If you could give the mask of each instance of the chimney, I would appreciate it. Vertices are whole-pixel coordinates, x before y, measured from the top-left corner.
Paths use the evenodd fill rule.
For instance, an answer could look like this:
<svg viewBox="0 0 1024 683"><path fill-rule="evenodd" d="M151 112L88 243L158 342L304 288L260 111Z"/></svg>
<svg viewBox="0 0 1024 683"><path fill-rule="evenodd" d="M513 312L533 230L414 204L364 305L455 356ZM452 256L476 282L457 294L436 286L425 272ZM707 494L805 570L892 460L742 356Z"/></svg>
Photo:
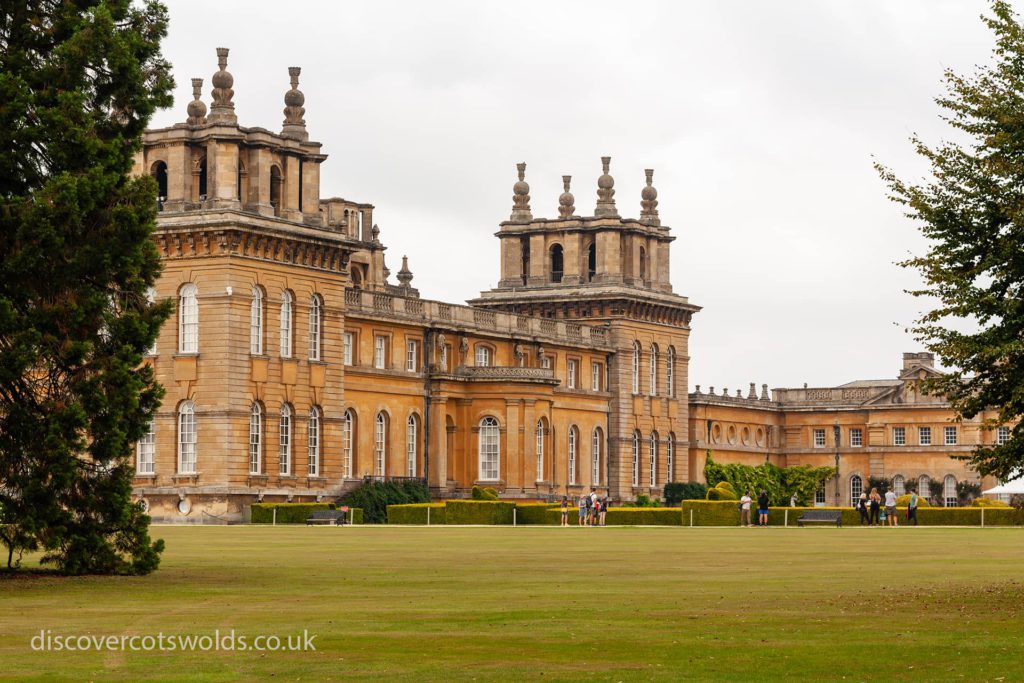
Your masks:
<svg viewBox="0 0 1024 683"><path fill-rule="evenodd" d="M908 352L903 354L903 360L902 369L905 371L914 366L921 366L929 368L934 368L934 354L929 352Z"/></svg>

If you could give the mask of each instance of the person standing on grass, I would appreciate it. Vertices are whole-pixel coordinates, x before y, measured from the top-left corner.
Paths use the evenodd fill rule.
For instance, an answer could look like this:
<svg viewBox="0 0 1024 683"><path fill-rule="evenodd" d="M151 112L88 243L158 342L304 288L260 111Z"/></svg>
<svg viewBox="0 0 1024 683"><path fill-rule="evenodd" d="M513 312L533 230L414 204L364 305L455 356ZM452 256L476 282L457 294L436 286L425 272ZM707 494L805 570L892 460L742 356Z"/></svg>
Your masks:
<svg viewBox="0 0 1024 683"><path fill-rule="evenodd" d="M911 490L910 498L908 504L908 509L907 513L908 517L908 524L912 521L914 526L918 526L917 513L919 498L915 490Z"/></svg>
<svg viewBox="0 0 1024 683"><path fill-rule="evenodd" d="M862 492L856 503L856 507L859 513L860 519L860 524L864 525L869 523L868 502L868 497L866 493Z"/></svg>
<svg viewBox="0 0 1024 683"><path fill-rule="evenodd" d="M796 492L794 492L791 497L790 500L790 507L797 507L798 497Z"/></svg>
<svg viewBox="0 0 1024 683"><path fill-rule="evenodd" d="M601 527L605 527L608 502L608 497L604 497L600 499L600 508L599 523Z"/></svg>
<svg viewBox="0 0 1024 683"><path fill-rule="evenodd" d="M582 527L584 525L587 512L587 502L588 498L586 496L582 496L579 500L579 511L578 526Z"/></svg>
<svg viewBox="0 0 1024 683"><path fill-rule="evenodd" d="M896 505L896 495L891 489L886 491L885 496L885 508L888 525L894 527L898 527L898 523Z"/></svg>
<svg viewBox="0 0 1024 683"><path fill-rule="evenodd" d="M561 504L561 527L568 527L568 500L567 496L563 496Z"/></svg>
<svg viewBox="0 0 1024 683"><path fill-rule="evenodd" d="M877 488L872 488L869 497L870 513L869 526L875 526L879 521L879 515L881 503L881 497L878 493Z"/></svg>
<svg viewBox="0 0 1024 683"><path fill-rule="evenodd" d="M763 489L758 498L758 506L759 518L758 525L764 527L768 527L769 497L766 491Z"/></svg>
<svg viewBox="0 0 1024 683"><path fill-rule="evenodd" d="M752 501L749 490L747 490L741 498L740 501L740 527L750 527L752 526L750 518L750 508Z"/></svg>

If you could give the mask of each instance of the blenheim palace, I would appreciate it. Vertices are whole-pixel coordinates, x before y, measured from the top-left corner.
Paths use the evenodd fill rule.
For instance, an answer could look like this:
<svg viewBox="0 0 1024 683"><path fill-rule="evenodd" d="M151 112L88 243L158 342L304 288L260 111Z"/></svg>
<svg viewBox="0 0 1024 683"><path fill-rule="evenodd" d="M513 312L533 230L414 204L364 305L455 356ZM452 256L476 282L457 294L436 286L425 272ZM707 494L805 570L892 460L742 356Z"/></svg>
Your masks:
<svg viewBox="0 0 1024 683"><path fill-rule="evenodd" d="M982 428L982 420L958 423L944 400L920 393L919 381L937 372L928 353L907 353L891 379L812 388L688 389L690 324L700 308L673 291L670 275L671 230L660 219L651 169L638 192L639 218L623 218L608 156L603 158L594 203L576 200L566 175L555 218L534 217L523 163L514 182L511 215L498 226L501 270L498 286L463 305L420 299L405 257L392 282L372 204L320 195L320 166L328 157L306 132L299 68L291 68L281 131L238 125L226 49L220 48L209 110L201 97L202 79L195 79L186 122L146 133L134 172L156 178L161 208L154 237L164 264L153 298L176 300L177 309L148 358L167 394L148 434L138 446L135 493L157 520L184 522L240 521L251 502L331 500L368 478L425 478L437 497L466 497L474 485L494 486L503 497L548 500L595 490L617 502L660 493L665 482L700 480L708 452L720 462L839 465L839 482L827 482L817 502L846 505L867 485L868 477L886 477L899 489L941 480L952 503L957 482L979 480L957 456L1008 433Z"/></svg>

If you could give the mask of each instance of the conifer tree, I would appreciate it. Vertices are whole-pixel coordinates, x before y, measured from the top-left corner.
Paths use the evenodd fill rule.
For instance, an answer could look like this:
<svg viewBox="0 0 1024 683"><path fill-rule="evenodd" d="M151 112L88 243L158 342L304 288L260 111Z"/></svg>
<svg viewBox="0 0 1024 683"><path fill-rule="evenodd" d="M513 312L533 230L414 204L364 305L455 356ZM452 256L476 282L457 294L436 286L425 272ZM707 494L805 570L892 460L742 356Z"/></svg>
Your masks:
<svg viewBox="0 0 1024 683"><path fill-rule="evenodd" d="M877 167L895 202L902 204L928 241L928 252L899 264L919 272L924 286L910 293L936 303L915 322L913 333L952 370L946 376L926 382L926 390L947 396L959 416L971 419L990 407L999 414L985 426L1013 425L1009 443L977 447L968 459L978 472L1007 479L1020 474L1024 461L1024 391L1024 29L1007 1L993 0L990 15L981 18L995 35L992 64L977 68L973 75L963 76L949 70L945 73L946 93L937 99L942 118L953 130L956 139L931 147L915 136L911 140L917 152L931 164L931 177L920 184L904 183L889 168Z"/></svg>
<svg viewBox="0 0 1024 683"><path fill-rule="evenodd" d="M67 573L148 573L157 567L164 542L149 539L148 518L131 500L134 443L143 435L163 393L142 358L171 310L171 304L151 304L145 295L159 274L160 259L151 237L157 212L153 179L128 176L152 112L171 103L172 78L159 46L167 28L167 10L155 0L5 0L0 11L0 539L8 548L8 565L24 550L42 549L44 561Z"/></svg>

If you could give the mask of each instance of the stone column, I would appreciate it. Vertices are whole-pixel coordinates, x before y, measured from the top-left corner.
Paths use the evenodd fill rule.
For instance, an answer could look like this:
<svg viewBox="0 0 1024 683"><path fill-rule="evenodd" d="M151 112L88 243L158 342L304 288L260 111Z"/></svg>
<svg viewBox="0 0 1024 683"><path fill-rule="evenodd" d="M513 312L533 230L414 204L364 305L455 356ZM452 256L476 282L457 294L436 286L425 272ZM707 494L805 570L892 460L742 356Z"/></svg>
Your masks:
<svg viewBox="0 0 1024 683"><path fill-rule="evenodd" d="M582 283L584 280L582 267L581 240L581 233L569 233L564 236L563 241L564 248L563 259L563 283L573 285Z"/></svg>
<svg viewBox="0 0 1024 683"><path fill-rule="evenodd" d="M430 433L430 473L428 485L431 487L446 488L448 476L447 467L447 455L446 410L447 398L435 398L431 398Z"/></svg>
<svg viewBox="0 0 1024 683"><path fill-rule="evenodd" d="M503 477L506 483L506 489L514 489L521 492L525 487L522 476L523 465L522 461L520 411L520 401L516 399L506 399L506 464Z"/></svg>
<svg viewBox="0 0 1024 683"><path fill-rule="evenodd" d="M528 282L529 286L538 286L547 283L547 274L549 265L548 261L549 257L546 250L545 237L543 233L530 235L530 271Z"/></svg>

